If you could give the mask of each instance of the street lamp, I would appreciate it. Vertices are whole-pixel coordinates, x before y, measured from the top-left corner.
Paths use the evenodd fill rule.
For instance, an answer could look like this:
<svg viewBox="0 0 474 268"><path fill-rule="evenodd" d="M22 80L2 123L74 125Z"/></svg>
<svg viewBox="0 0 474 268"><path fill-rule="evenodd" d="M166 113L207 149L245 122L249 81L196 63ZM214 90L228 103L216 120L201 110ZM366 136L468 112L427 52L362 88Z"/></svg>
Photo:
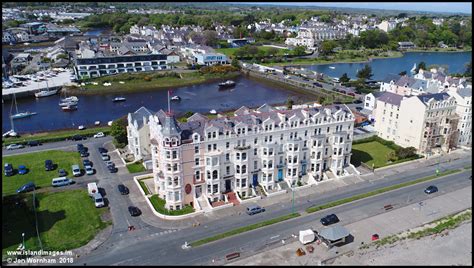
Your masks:
<svg viewBox="0 0 474 268"><path fill-rule="evenodd" d="M295 190L294 192L295 183L293 183L292 186L292 214L294 214L294 194Z"/></svg>
<svg viewBox="0 0 474 268"><path fill-rule="evenodd" d="M25 233L22 233L22 249L25 250L25 244L24 239Z"/></svg>

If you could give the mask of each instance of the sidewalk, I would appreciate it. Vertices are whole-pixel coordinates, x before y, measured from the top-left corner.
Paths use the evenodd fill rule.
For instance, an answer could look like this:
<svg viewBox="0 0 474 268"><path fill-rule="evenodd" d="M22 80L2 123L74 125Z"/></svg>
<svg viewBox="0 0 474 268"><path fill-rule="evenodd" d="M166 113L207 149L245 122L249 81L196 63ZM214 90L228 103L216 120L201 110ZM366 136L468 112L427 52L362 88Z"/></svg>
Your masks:
<svg viewBox="0 0 474 268"><path fill-rule="evenodd" d="M313 253L307 253L301 257L296 256L296 249L305 247L297 240L290 243L229 264L227 265L301 265L320 264L333 262L335 258L346 254L350 256L357 252L362 244L369 244L371 241L371 235L377 233L382 238L405 231L411 228L417 227L451 214L462 211L471 207L472 201L472 187L468 187L450 193L425 200L422 207L417 203L406 206L359 221L345 226L354 238L352 242L340 247L334 247L328 250L325 246L314 243L310 244L315 248Z"/></svg>
<svg viewBox="0 0 474 268"><path fill-rule="evenodd" d="M418 169L432 165L437 165L440 159L442 163L440 164L467 157L472 157L471 151L457 150L448 155L442 156L435 156L428 159L421 159L386 168L381 170L377 170L373 173L349 176L346 177L322 182L305 189L296 190L294 194L295 200L295 204L300 204L309 201L309 195L319 195L336 190L344 186L356 184L360 182L377 180L382 179L387 176L392 176L407 171ZM164 220L155 216L141 194L136 184L132 181L128 181L124 183L130 190L130 198L138 207L142 208L142 220L148 224L157 227L167 229L181 229L191 227L195 224L203 224L223 218L239 214L244 212L246 205L241 205L232 207L181 220ZM257 201L258 204L264 207L292 200L293 193L290 189L287 193L269 197L265 197Z"/></svg>

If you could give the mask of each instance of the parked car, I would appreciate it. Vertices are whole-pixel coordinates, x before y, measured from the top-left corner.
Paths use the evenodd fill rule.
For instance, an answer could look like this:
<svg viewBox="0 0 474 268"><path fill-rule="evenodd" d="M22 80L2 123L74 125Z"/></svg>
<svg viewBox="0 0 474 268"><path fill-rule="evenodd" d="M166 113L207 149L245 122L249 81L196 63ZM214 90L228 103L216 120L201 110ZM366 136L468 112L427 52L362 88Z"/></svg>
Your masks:
<svg viewBox="0 0 474 268"><path fill-rule="evenodd" d="M52 186L55 187L65 186L69 185L73 183L73 180L65 177L58 177L60 178L56 178L52 179Z"/></svg>
<svg viewBox="0 0 474 268"><path fill-rule="evenodd" d="M436 186L432 185L430 186L429 186L423 191L427 194L431 194L437 192L438 192L438 188Z"/></svg>
<svg viewBox="0 0 474 268"><path fill-rule="evenodd" d="M100 132L98 133L93 136L94 138L98 138L105 137L105 134L102 132Z"/></svg>
<svg viewBox="0 0 474 268"><path fill-rule="evenodd" d="M105 162L107 167L112 166L114 166L115 168L115 166L114 162L110 161L107 161Z"/></svg>
<svg viewBox="0 0 474 268"><path fill-rule="evenodd" d="M101 147L98 148L99 153L103 154L101 153L107 153L108 152L105 148Z"/></svg>
<svg viewBox="0 0 474 268"><path fill-rule="evenodd" d="M59 169L58 172L59 177L63 177L67 176L67 171L66 173L65 169Z"/></svg>
<svg viewBox="0 0 474 268"><path fill-rule="evenodd" d="M112 173L116 173L118 170L119 169L114 166L116 165L110 165L106 167L108 168L108 170Z"/></svg>
<svg viewBox="0 0 474 268"><path fill-rule="evenodd" d="M363 107L357 106L359 107L355 107L355 109L359 111L363 110Z"/></svg>
<svg viewBox="0 0 474 268"><path fill-rule="evenodd" d="M96 193L92 194L92 199L93 197L94 203L96 208L104 207L105 205L105 204L104 200L102 196L99 192L94 192Z"/></svg>
<svg viewBox="0 0 474 268"><path fill-rule="evenodd" d="M87 151L83 150L79 152L81 157L88 157L89 155L89 153Z"/></svg>
<svg viewBox="0 0 474 268"><path fill-rule="evenodd" d="M125 195L129 194L129 189L125 186L123 184L119 184L118 187L119 192L123 195Z"/></svg>
<svg viewBox="0 0 474 268"><path fill-rule="evenodd" d="M111 160L110 159L110 156L106 153L101 153L101 156L102 160L107 161Z"/></svg>
<svg viewBox="0 0 474 268"><path fill-rule="evenodd" d="M24 185L17 189L17 193L20 193L32 191L35 189L35 184L33 182L29 182L25 184Z"/></svg>
<svg viewBox="0 0 474 268"><path fill-rule="evenodd" d="M323 87L323 85L321 83L315 82L312 84L318 87Z"/></svg>
<svg viewBox="0 0 474 268"><path fill-rule="evenodd" d="M253 205L248 207L247 206L246 212L248 215L252 215L266 211L265 210L265 209L257 205Z"/></svg>
<svg viewBox="0 0 474 268"><path fill-rule="evenodd" d="M359 100L354 100L353 103L355 104L359 104L364 102L360 100Z"/></svg>
<svg viewBox="0 0 474 268"><path fill-rule="evenodd" d="M83 162L84 167L88 166L92 167L93 165L91 161L87 159L84 159Z"/></svg>
<svg viewBox="0 0 474 268"><path fill-rule="evenodd" d="M73 175L76 177L76 176L80 176L81 175L81 171L79 165L72 165L71 167Z"/></svg>
<svg viewBox="0 0 474 268"><path fill-rule="evenodd" d="M28 171L28 170L26 166L24 165L19 165L18 170L18 174L23 175L29 172Z"/></svg>
<svg viewBox="0 0 474 268"><path fill-rule="evenodd" d="M45 170L48 171L54 170L54 166L52 160L45 160Z"/></svg>
<svg viewBox="0 0 474 268"><path fill-rule="evenodd" d="M339 221L338 217L334 214L331 214L326 216L320 220L321 224L325 226L339 222Z"/></svg>
<svg viewBox="0 0 474 268"><path fill-rule="evenodd" d="M84 137L81 135L73 135L71 139L75 141L84 140Z"/></svg>
<svg viewBox="0 0 474 268"><path fill-rule="evenodd" d="M24 145L20 144L11 144L7 146L6 149L8 150L12 150L24 148Z"/></svg>
<svg viewBox="0 0 474 268"><path fill-rule="evenodd" d="M131 216L139 216L141 213L140 209L137 209L139 208L133 206L129 206L128 209Z"/></svg>
<svg viewBox="0 0 474 268"><path fill-rule="evenodd" d="M348 92L348 95L353 96L355 96L355 93L350 92L349 94Z"/></svg>
<svg viewBox="0 0 474 268"><path fill-rule="evenodd" d="M41 144L40 142L35 140L30 140L32 141L28 141L27 144L27 145L31 147L36 146L42 145Z"/></svg>
<svg viewBox="0 0 474 268"><path fill-rule="evenodd" d="M12 176L13 174L13 166L11 164L7 163L5 163L4 168L4 175L7 176Z"/></svg>
<svg viewBox="0 0 474 268"><path fill-rule="evenodd" d="M85 166L85 170L87 175L93 175L94 173L94 169L90 166Z"/></svg>

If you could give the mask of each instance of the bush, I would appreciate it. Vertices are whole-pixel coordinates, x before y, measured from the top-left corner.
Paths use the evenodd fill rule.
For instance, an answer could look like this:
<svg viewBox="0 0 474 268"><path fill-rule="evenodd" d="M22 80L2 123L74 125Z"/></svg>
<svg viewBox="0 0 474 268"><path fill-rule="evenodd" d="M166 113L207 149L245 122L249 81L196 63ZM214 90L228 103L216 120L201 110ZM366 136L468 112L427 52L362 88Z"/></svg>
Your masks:
<svg viewBox="0 0 474 268"><path fill-rule="evenodd" d="M303 185L301 181L298 181L297 184L298 188L299 187Z"/></svg>
<svg viewBox="0 0 474 268"><path fill-rule="evenodd" d="M153 79L149 76L145 76L144 79L146 81L150 81Z"/></svg>
<svg viewBox="0 0 474 268"><path fill-rule="evenodd" d="M413 147L409 147L405 148L399 147L397 151L396 149L396 156L397 154L398 158L403 159L412 157L416 155L416 149Z"/></svg>

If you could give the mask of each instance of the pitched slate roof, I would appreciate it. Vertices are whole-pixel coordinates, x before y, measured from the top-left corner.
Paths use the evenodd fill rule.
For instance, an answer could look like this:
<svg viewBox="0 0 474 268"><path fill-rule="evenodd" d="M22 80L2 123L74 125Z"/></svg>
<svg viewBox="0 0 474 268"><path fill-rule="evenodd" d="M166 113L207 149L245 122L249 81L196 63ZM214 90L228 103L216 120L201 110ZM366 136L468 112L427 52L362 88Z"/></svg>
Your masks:
<svg viewBox="0 0 474 268"><path fill-rule="evenodd" d="M138 126L138 130L142 128L144 124L143 119L145 117L147 117L153 114L153 112L142 106L138 110L133 113L131 113L132 122L136 121Z"/></svg>
<svg viewBox="0 0 474 268"><path fill-rule="evenodd" d="M400 106L401 101L403 98L403 96L394 93L388 92L384 92L376 99L379 101L392 104L398 106Z"/></svg>
<svg viewBox="0 0 474 268"><path fill-rule="evenodd" d="M444 93L429 94L421 95L417 96L422 102L426 104L429 100L433 98L434 99L437 101L440 101L448 99L451 96L447 93L443 92Z"/></svg>

